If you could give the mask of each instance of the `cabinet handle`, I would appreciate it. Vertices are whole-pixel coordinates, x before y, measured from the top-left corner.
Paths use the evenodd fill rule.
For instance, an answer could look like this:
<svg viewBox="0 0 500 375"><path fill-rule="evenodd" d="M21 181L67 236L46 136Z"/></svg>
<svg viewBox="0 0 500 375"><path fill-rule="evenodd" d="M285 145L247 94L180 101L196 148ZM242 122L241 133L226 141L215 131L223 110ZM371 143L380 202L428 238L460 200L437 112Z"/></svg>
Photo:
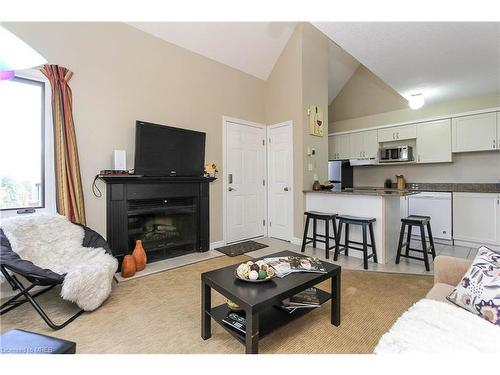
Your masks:
<svg viewBox="0 0 500 375"><path fill-rule="evenodd" d="M395 133L394 132L392 133L393 139L394 141L395 138Z"/></svg>
<svg viewBox="0 0 500 375"><path fill-rule="evenodd" d="M397 132L397 139L399 139L399 132Z"/></svg>
<svg viewBox="0 0 500 375"><path fill-rule="evenodd" d="M496 147L496 141L494 138L493 143L493 149L497 148Z"/></svg>
<svg viewBox="0 0 500 375"><path fill-rule="evenodd" d="M500 195L498 195L497 198L497 205L500 205Z"/></svg>

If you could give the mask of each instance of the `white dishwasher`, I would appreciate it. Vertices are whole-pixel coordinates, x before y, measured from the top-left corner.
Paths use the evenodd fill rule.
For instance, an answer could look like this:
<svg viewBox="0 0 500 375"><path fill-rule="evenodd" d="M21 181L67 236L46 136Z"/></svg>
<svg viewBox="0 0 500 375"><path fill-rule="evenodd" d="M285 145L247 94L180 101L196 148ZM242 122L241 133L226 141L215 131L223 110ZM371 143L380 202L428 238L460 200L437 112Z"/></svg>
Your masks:
<svg viewBox="0 0 500 375"><path fill-rule="evenodd" d="M422 215L431 217L431 228L433 233L433 237L439 239L452 240L452 193L446 192L421 192L419 194L408 196L408 215ZM412 234L417 236L415 229L413 227Z"/></svg>

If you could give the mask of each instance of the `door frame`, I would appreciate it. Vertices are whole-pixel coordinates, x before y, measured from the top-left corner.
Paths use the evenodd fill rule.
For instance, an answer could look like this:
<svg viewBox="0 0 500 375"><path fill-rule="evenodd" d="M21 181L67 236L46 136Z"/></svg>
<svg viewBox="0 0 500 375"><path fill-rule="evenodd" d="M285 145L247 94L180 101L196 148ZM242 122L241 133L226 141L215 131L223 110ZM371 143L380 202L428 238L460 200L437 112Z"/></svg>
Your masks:
<svg viewBox="0 0 500 375"><path fill-rule="evenodd" d="M223 210L222 214L223 218L223 241L224 245L227 245L227 211L226 213L227 205L227 168L226 170L227 153L226 149L227 143L227 129L228 123L232 123L245 126L256 127L264 130L264 140L267 144L268 133L267 129L267 125L240 119L228 116L222 116L222 154L223 158L222 163L223 167L222 172L222 184L223 192L222 196L223 200ZM264 208L264 217L266 221L263 232L263 237L268 237L268 203L267 199L268 195L267 181L268 177L267 171L268 167L268 151L266 146L264 149L264 160L265 164L264 169L264 174L266 182L266 191L264 195L265 199ZM237 243L237 241L231 243Z"/></svg>
<svg viewBox="0 0 500 375"><path fill-rule="evenodd" d="M268 125L266 135L266 140L267 148L266 146L267 166L266 188L267 192L267 215L266 219L267 221L266 225L267 229L267 235L269 238L270 209L269 205L271 192L269 187L270 175L270 166L269 161L270 149L270 145L269 138L271 129L282 127L287 127L290 137L291 162L290 175L290 186L289 188L291 193L289 201L290 209L290 226L287 241L293 242L294 212L294 186L293 171L294 167L293 158L293 121L291 120L286 121L270 125Z"/></svg>

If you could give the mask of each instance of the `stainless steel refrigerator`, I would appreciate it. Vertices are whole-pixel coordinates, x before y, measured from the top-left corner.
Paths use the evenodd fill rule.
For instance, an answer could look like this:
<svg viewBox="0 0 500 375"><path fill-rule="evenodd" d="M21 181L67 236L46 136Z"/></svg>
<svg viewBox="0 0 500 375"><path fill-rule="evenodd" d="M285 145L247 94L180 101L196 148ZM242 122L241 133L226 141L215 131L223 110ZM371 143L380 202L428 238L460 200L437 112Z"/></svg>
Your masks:
<svg viewBox="0 0 500 375"><path fill-rule="evenodd" d="M333 186L333 190L342 190L348 188L353 188L353 168L350 164L348 160L332 160L328 162L328 178Z"/></svg>

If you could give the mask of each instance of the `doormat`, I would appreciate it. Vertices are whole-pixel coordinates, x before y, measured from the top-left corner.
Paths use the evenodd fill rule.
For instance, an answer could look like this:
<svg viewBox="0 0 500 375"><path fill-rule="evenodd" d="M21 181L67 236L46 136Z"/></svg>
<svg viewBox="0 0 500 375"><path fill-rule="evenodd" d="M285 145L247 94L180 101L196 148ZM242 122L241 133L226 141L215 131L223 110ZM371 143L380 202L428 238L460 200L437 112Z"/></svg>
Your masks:
<svg viewBox="0 0 500 375"><path fill-rule="evenodd" d="M267 245L253 241L246 241L239 243L225 246L215 249L215 250L223 253L228 256L233 257L241 255L245 253L257 250L268 247Z"/></svg>

